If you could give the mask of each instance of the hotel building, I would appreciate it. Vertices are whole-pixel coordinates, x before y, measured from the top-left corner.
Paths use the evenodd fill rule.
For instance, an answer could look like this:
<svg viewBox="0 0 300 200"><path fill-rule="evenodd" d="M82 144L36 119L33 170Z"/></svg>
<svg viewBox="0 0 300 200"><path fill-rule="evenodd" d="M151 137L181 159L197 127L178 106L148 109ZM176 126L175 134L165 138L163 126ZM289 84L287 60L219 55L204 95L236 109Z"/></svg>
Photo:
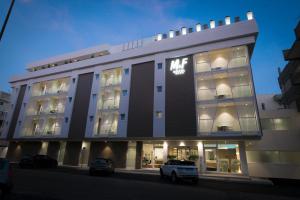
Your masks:
<svg viewBox="0 0 300 200"><path fill-rule="evenodd" d="M258 115L258 111L250 61L258 33L258 29L252 12L248 12L245 21L237 17L233 19L226 17L224 21L212 21L208 24L198 24L193 28L183 27L179 30L171 30L166 34L160 33L153 37L134 41L115 46L103 45L55 57L29 64L25 74L13 77L10 82L12 87L12 109L5 126L5 131L0 138L10 141L7 156L12 161L17 161L24 155L42 153L57 158L61 165L86 165L97 157L105 157L113 159L116 167L130 169L157 168L169 159L184 159L195 160L201 173L249 174L246 155L246 143L260 139L262 135Z"/></svg>

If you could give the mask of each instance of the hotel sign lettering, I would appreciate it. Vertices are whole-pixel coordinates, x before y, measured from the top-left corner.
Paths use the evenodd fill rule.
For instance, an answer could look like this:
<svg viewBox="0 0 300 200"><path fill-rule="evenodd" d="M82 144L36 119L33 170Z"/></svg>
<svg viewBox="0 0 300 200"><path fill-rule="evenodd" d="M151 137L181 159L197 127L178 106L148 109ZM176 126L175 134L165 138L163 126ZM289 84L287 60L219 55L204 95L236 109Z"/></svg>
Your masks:
<svg viewBox="0 0 300 200"><path fill-rule="evenodd" d="M183 58L181 59L176 59L171 61L170 70L171 71L176 75L181 75L185 73L185 66L188 62L188 58Z"/></svg>

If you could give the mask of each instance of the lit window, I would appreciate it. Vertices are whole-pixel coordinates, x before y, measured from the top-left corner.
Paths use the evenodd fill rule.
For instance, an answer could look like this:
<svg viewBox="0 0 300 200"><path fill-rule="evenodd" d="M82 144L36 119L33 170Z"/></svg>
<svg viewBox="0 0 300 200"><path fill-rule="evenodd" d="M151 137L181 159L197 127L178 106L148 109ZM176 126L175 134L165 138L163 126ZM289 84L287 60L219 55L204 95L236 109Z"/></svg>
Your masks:
<svg viewBox="0 0 300 200"><path fill-rule="evenodd" d="M181 29L181 33L182 35L186 35L187 33L187 28L186 27L182 27Z"/></svg>
<svg viewBox="0 0 300 200"><path fill-rule="evenodd" d="M253 12L249 11L247 13L247 18L248 20L252 20L253 18Z"/></svg>
<svg viewBox="0 0 300 200"><path fill-rule="evenodd" d="M216 21L212 20L210 22L210 28L213 29L215 28L215 22Z"/></svg>
<svg viewBox="0 0 300 200"><path fill-rule="evenodd" d="M158 34L157 37L157 41L163 40L162 39L162 34Z"/></svg>
<svg viewBox="0 0 300 200"><path fill-rule="evenodd" d="M199 32L201 31L201 24L196 24L196 31Z"/></svg>
<svg viewBox="0 0 300 200"><path fill-rule="evenodd" d="M226 16L225 19L225 24L228 25L232 22L230 22L230 17L228 16Z"/></svg>

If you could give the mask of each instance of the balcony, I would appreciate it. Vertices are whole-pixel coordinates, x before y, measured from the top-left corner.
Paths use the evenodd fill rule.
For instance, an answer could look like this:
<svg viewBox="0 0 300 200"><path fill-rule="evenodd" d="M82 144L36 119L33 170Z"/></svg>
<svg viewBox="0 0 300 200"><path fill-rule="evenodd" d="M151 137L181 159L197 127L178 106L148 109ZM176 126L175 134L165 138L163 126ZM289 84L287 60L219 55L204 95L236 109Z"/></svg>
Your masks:
<svg viewBox="0 0 300 200"><path fill-rule="evenodd" d="M198 102L205 101L225 101L232 100L240 98L250 97L253 96L253 95L250 78L248 76L242 75L244 76L232 77L230 78L226 77L221 77L218 79L207 79L207 80L200 78L197 79L196 93L197 99Z"/></svg>
<svg viewBox="0 0 300 200"><path fill-rule="evenodd" d="M115 136L117 132L118 122L118 117L119 113L115 111L116 112L111 112L107 113L107 112L100 113L95 124L94 131L94 136Z"/></svg>
<svg viewBox="0 0 300 200"><path fill-rule="evenodd" d="M204 105L198 106L197 110L198 114L198 131L199 135L220 136L225 136L246 135L257 134L259 129L258 128L258 123L254 105L251 101L246 103L226 103L214 105Z"/></svg>
<svg viewBox="0 0 300 200"><path fill-rule="evenodd" d="M195 73L214 72L212 73L220 72L236 68L244 67L249 65L247 48L244 46L240 47L238 47L221 50L214 51L202 53L195 55Z"/></svg>
<svg viewBox="0 0 300 200"><path fill-rule="evenodd" d="M101 84L100 82L101 87L108 87L117 86L121 84L122 76L121 77L122 72L121 68L115 68L117 69L107 70L103 71L102 75L101 76Z"/></svg>
<svg viewBox="0 0 300 200"><path fill-rule="evenodd" d="M61 127L63 120L64 119L60 118L45 117L43 118L35 118L32 120L27 120L24 125L22 131L22 136L27 137L51 137L59 135L61 131Z"/></svg>
<svg viewBox="0 0 300 200"><path fill-rule="evenodd" d="M49 81L45 82L35 83L32 88L32 97L47 96L55 96L66 95L69 89L69 78L63 78L65 79L61 79Z"/></svg>
<svg viewBox="0 0 300 200"><path fill-rule="evenodd" d="M119 109L120 97L120 88L117 88L113 89L106 89L100 93L98 104L98 109L103 111L104 110L115 110Z"/></svg>
<svg viewBox="0 0 300 200"><path fill-rule="evenodd" d="M27 108L26 113L27 116L34 116L53 115L59 115L64 113L65 108L66 98L50 97L52 98L48 98L40 100L31 100Z"/></svg>

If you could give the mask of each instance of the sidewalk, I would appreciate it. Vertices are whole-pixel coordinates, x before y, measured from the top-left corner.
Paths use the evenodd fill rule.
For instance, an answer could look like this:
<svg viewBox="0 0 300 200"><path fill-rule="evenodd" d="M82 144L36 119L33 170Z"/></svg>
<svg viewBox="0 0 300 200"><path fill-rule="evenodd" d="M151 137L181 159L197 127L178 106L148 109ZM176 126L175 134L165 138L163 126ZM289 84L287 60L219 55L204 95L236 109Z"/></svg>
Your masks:
<svg viewBox="0 0 300 200"><path fill-rule="evenodd" d="M216 181L220 182L241 183L249 184L268 185L273 185L273 183L270 179L252 177L239 175L214 174L199 174L199 180ZM133 169L116 168L115 173L123 178L135 179L140 180L151 180L159 178L160 174L159 173L159 169ZM58 169L60 171L67 172L80 173L84 173L84 174L88 173L88 167L84 166L85 167L63 166L59 166Z"/></svg>

